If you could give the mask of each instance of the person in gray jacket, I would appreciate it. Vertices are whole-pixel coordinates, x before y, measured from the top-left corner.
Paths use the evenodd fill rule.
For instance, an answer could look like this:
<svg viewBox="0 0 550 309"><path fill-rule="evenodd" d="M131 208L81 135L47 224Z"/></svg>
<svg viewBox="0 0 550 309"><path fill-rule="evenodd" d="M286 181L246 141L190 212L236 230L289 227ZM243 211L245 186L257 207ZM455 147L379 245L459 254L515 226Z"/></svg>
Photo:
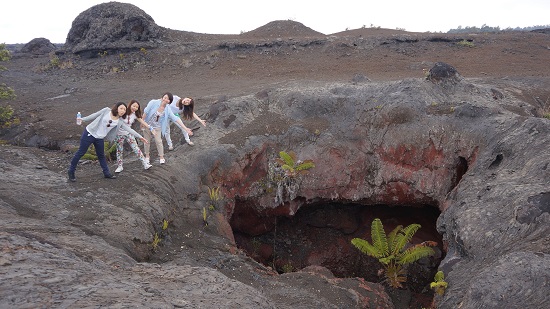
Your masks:
<svg viewBox="0 0 550 309"><path fill-rule="evenodd" d="M114 140L120 128L122 128L131 134L140 139L145 143L149 143L145 138L125 124L123 120L126 116L127 105L123 102L119 102L111 108L106 107L97 112L82 118L81 121L92 121L84 130L80 140L80 145L78 150L72 158L68 172L68 179L72 182L76 181L75 173L77 165L80 159L87 151L90 145L93 144L105 178L113 179L117 177L110 173L104 152L104 139L110 141Z"/></svg>

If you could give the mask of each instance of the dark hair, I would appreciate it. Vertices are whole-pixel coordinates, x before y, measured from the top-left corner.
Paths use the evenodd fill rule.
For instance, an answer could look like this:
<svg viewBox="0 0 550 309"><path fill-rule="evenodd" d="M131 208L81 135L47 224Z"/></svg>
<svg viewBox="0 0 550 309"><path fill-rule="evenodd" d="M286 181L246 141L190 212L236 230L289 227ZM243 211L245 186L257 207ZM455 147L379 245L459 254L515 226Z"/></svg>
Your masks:
<svg viewBox="0 0 550 309"><path fill-rule="evenodd" d="M118 116L118 108L122 105L124 105L127 109L127 105L123 102L118 102L113 106L111 110L111 114L114 116ZM126 118L126 114L120 117L124 119Z"/></svg>
<svg viewBox="0 0 550 309"><path fill-rule="evenodd" d="M137 100L133 99L128 103L126 114L128 116L130 116L132 114L131 107L134 103L137 103L138 105L138 109L135 113L136 117L137 118L141 119L142 117L141 105L140 104Z"/></svg>
<svg viewBox="0 0 550 309"><path fill-rule="evenodd" d="M184 105L182 101L186 98L180 98L180 99L177 103L177 108L178 106L179 110L183 110L182 115L184 120L189 120L193 119L194 109L194 99L192 98L188 98L190 99L190 103L188 105Z"/></svg>
<svg viewBox="0 0 550 309"><path fill-rule="evenodd" d="M167 95L169 99L169 103L172 103L173 101L173 95L169 92L167 92L162 95L163 98L166 94Z"/></svg>

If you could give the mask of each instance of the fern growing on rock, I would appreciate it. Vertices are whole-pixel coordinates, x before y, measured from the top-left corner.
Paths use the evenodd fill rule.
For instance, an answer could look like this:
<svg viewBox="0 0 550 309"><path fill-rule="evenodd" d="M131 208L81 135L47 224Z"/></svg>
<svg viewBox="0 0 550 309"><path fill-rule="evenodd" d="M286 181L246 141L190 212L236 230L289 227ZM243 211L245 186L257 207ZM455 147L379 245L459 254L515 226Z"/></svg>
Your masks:
<svg viewBox="0 0 550 309"><path fill-rule="evenodd" d="M315 167L313 160L308 160L300 161L296 160L296 155L293 151L287 152L283 151L279 151L279 156L276 160L280 165L283 170L285 170L287 176L292 177L296 176L300 174L306 174L310 168Z"/></svg>
<svg viewBox="0 0 550 309"><path fill-rule="evenodd" d="M104 153L107 160L107 161L111 162L115 156L116 152L116 143L110 143L106 141L104 141ZM98 160L94 145L91 145L88 149L86 153L82 157L82 159L87 160L94 160L92 161Z"/></svg>
<svg viewBox="0 0 550 309"><path fill-rule="evenodd" d="M383 265L384 269L385 280L391 287L398 288L402 288L402 283L406 282L406 265L413 263L420 259L435 254L434 250L430 247L438 245L432 241L427 241L415 245L407 246L414 235L421 226L418 224L412 224L404 228L401 224L386 236L381 220L377 218L373 220L371 227L371 233L372 243L366 240L359 238L354 238L350 241L354 246L364 253L377 259Z"/></svg>
<svg viewBox="0 0 550 309"><path fill-rule="evenodd" d="M448 283L445 280L443 271L439 271L435 274L434 278L434 282L430 282L430 288L434 290L438 295L442 295L444 294L447 287L448 287Z"/></svg>
<svg viewBox="0 0 550 309"><path fill-rule="evenodd" d="M307 174L309 169L315 167L313 160L305 160L303 161L297 160L297 156L295 152L291 151L287 152L281 150L279 153L279 158L275 158L276 164L270 164L268 174L268 182L276 184L276 190L275 203L279 204L284 202L285 190L289 199L293 200L296 196L302 180L302 175Z"/></svg>

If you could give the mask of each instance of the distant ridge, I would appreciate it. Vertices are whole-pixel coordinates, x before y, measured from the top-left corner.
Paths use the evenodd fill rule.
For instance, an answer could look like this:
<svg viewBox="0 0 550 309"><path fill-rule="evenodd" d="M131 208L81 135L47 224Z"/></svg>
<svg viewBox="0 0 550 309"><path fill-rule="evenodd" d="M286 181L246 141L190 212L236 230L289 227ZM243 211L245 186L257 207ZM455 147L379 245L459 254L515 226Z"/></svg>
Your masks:
<svg viewBox="0 0 550 309"><path fill-rule="evenodd" d="M314 30L298 22L289 20L280 20L276 21L269 22L269 23L254 30L247 32L241 34L242 37L251 38L263 38L286 37L314 37L325 36L325 34Z"/></svg>

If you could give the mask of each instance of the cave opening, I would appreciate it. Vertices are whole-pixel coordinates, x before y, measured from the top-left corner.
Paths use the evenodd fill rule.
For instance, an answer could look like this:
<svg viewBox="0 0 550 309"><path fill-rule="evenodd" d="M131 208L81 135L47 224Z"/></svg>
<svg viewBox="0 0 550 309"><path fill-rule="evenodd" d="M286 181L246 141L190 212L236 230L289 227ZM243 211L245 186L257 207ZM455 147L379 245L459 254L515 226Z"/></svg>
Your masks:
<svg viewBox="0 0 550 309"><path fill-rule="evenodd" d="M351 238L361 238L371 242L371 223L376 218L380 218L387 234L399 225L407 226L413 223L421 224L421 228L415 234L410 243L417 244L426 241L437 241L434 256L419 260L408 267L406 287L415 293L420 293L432 282L438 266L444 255L442 237L436 230L436 221L441 211L434 205L407 206L369 205L329 202L312 204L301 207L292 217L285 215L282 209L272 209L267 213L257 213L253 206L254 202L249 200L238 200L235 205L235 210L230 221L237 246L258 262L270 267L281 273L292 272L314 265L326 267L338 278L359 277L371 282L381 282L383 278L380 273L382 267L378 260L363 253L351 244Z"/></svg>

